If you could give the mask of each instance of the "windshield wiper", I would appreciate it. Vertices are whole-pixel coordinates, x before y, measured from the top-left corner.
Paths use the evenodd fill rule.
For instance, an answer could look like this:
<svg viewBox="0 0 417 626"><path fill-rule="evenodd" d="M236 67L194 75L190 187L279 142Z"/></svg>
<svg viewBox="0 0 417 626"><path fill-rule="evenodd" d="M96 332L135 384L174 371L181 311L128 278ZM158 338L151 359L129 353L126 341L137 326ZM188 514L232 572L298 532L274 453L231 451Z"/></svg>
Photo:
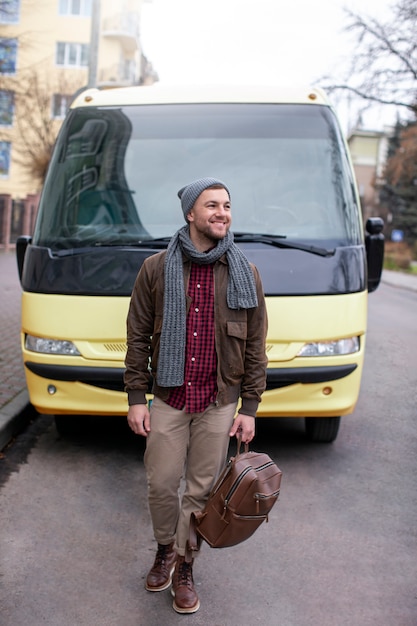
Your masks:
<svg viewBox="0 0 417 626"><path fill-rule="evenodd" d="M237 243L246 242L262 243L280 248L297 249L303 251L325 257L329 257L335 255L335 248L331 249L328 249L308 244L287 240L285 235L270 235L259 233L239 233L234 232L234 238Z"/></svg>
<svg viewBox="0 0 417 626"><path fill-rule="evenodd" d="M84 245L67 247L68 248L55 249L53 252L54 256L62 257L67 256L71 256L91 253L95 252L98 248L114 247L127 248L153 248L162 249L166 248L171 238L172 237L165 237L163 238L138 240L124 241L119 239L104 241L106 240L90 242L85 241Z"/></svg>
<svg viewBox="0 0 417 626"><path fill-rule="evenodd" d="M152 238L140 239L124 240L118 239L106 241L106 240L97 241L93 245L97 247L125 247L156 248L160 249L166 248L168 244L172 237L162 237L160 238Z"/></svg>

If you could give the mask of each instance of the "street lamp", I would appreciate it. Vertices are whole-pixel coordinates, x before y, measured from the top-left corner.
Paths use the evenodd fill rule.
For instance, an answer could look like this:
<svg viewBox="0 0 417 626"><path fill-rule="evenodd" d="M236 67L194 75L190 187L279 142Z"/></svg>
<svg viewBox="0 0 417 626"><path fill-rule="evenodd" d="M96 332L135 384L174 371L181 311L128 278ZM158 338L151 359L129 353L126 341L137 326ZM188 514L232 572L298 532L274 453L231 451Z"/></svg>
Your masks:
<svg viewBox="0 0 417 626"><path fill-rule="evenodd" d="M90 50L88 72L88 81L87 88L96 87L97 82L98 55L100 32L100 0L92 0L91 32L90 37Z"/></svg>

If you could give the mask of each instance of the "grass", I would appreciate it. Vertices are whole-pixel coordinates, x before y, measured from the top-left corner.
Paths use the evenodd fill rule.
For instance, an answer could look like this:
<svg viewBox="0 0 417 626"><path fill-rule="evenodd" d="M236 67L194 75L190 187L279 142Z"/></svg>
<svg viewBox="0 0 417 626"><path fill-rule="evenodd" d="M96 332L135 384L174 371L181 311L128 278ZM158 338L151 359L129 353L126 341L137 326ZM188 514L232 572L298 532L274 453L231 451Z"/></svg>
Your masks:
<svg viewBox="0 0 417 626"><path fill-rule="evenodd" d="M399 243L395 243L387 241L385 245L384 264L384 269L403 272L409 274L417 275L417 262L413 258L413 250L408 245L403 242Z"/></svg>
<svg viewBox="0 0 417 626"><path fill-rule="evenodd" d="M395 259L391 257L385 257L384 260L384 269L393 271L397 271L408 274L417 275L417 263L413 262L408 267L404 267L403 265L396 263Z"/></svg>

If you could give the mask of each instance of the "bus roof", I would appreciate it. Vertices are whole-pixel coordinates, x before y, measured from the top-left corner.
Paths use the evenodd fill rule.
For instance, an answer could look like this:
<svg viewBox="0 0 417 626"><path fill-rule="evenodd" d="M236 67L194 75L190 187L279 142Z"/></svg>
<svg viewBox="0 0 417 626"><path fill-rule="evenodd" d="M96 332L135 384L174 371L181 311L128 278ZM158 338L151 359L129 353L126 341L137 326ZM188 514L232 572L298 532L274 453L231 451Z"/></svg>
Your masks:
<svg viewBox="0 0 417 626"><path fill-rule="evenodd" d="M86 90L77 95L72 103L71 108L91 106L112 106L146 104L175 104L198 103L266 103L311 104L330 105L325 94L320 88L312 87L251 86L191 85L193 86L177 85L162 85L158 83L150 86L123 87L100 89L95 88Z"/></svg>

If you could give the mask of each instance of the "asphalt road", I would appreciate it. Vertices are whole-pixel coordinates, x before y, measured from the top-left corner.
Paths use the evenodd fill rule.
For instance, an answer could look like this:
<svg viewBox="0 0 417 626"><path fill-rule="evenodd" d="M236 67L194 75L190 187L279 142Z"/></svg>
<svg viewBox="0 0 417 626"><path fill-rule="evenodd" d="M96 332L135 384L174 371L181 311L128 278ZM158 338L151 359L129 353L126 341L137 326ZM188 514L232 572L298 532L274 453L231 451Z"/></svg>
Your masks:
<svg viewBox="0 0 417 626"><path fill-rule="evenodd" d="M200 612L186 617L173 613L169 591L151 595L143 589L144 578L153 560L154 546L146 501L146 488L143 464L143 441L129 433L123 419L94 422L82 438L71 440L59 438L51 417L40 416L17 440L0 462L0 529L0 621L3 626L163 626L184 623L208 626L262 625L301 626L417 626L416 489L417 294L383 284L369 299L369 335L362 388L355 414L342 419L339 435L334 444L312 444L306 440L301 420L261 420L253 449L266 450L283 470L282 493L268 524L264 524L250 540L238 547L215 551L205 547L195 566L195 578L201 601Z"/></svg>

